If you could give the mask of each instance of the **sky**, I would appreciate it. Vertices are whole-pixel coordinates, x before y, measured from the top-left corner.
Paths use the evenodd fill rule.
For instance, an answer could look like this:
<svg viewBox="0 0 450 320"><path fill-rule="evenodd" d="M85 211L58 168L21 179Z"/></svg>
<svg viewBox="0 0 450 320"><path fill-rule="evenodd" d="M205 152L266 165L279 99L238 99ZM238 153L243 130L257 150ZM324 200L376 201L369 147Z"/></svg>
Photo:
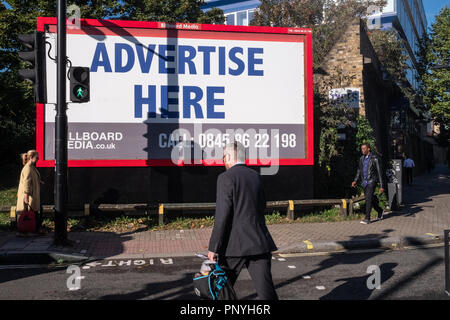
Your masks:
<svg viewBox="0 0 450 320"><path fill-rule="evenodd" d="M423 2L428 22L429 28L434 22L434 17L439 14L442 8L443 8L447 5L450 9L450 0L423 0Z"/></svg>
<svg viewBox="0 0 450 320"><path fill-rule="evenodd" d="M443 7L444 8L446 5L450 7L450 0L422 0L423 2L426 14L429 27L434 23L434 17L439 14L439 13ZM1 2L6 4L9 8L8 4L3 1L0 0Z"/></svg>

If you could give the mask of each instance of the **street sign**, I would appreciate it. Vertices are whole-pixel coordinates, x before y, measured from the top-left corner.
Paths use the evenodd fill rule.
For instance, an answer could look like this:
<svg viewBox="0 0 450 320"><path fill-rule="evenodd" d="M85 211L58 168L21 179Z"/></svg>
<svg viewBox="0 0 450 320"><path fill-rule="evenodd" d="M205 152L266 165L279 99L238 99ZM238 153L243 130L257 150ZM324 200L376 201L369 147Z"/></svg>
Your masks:
<svg viewBox="0 0 450 320"><path fill-rule="evenodd" d="M173 24L153 22L85 20L81 19L81 29L74 28L67 30L67 47L68 57L74 66L88 66L90 75L87 89L80 82L70 87L71 101L82 100L83 104L68 106L68 166L92 167L115 166L165 166L188 165L223 166L221 152L225 143L238 140L247 148L248 165L313 165L312 34L311 29L291 28L249 27L181 23ZM37 146L44 157L39 166L53 166L54 152L54 105L38 105ZM46 30L50 43L57 37L55 18L38 18L38 30ZM55 64L48 58L47 63L48 100L53 102L55 95Z"/></svg>
<svg viewBox="0 0 450 320"><path fill-rule="evenodd" d="M333 89L329 90L329 98L330 100L339 102L350 108L360 108L360 89L358 88L335 88L337 89Z"/></svg>

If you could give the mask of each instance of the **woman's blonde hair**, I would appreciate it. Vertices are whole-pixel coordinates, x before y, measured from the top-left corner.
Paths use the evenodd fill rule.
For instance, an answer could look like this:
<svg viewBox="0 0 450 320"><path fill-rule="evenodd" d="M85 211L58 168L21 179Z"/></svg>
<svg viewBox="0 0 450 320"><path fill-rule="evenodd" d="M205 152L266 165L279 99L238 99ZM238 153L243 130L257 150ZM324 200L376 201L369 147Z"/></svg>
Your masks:
<svg viewBox="0 0 450 320"><path fill-rule="evenodd" d="M38 154L39 153L35 150L30 150L26 153L21 154L21 156L22 162L24 166L28 163L29 160Z"/></svg>

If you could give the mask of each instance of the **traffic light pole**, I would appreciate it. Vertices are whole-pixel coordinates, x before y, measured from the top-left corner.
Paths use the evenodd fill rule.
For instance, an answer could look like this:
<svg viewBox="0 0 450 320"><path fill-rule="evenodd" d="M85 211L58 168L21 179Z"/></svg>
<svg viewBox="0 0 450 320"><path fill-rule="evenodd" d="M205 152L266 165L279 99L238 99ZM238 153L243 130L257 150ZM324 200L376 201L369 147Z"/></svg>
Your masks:
<svg viewBox="0 0 450 320"><path fill-rule="evenodd" d="M66 0L58 0L57 5L57 98L57 111L55 119L55 195L54 193L55 209L54 215L55 223L55 236L54 241L56 245L71 245L67 238L67 201L68 197L67 184L67 140L68 124L66 109L67 109L66 94L66 4Z"/></svg>

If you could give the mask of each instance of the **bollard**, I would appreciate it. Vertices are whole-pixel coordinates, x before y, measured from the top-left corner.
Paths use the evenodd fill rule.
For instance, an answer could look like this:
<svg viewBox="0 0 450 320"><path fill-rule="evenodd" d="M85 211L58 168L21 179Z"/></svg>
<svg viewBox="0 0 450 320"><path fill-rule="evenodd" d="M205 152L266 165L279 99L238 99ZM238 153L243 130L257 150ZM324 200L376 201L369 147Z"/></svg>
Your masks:
<svg viewBox="0 0 450 320"><path fill-rule="evenodd" d="M85 204L84 207L84 214L85 216L89 216L90 214L90 204Z"/></svg>
<svg viewBox="0 0 450 320"><path fill-rule="evenodd" d="M348 214L351 216L353 216L354 212L354 206L353 208L354 202L353 204L353 199L350 199L349 201Z"/></svg>
<svg viewBox="0 0 450 320"><path fill-rule="evenodd" d="M287 218L292 221L294 220L294 202L291 200L289 200L288 203Z"/></svg>
<svg viewBox="0 0 450 320"><path fill-rule="evenodd" d="M10 210L10 220L12 220L16 221L16 206L12 206Z"/></svg>
<svg viewBox="0 0 450 320"><path fill-rule="evenodd" d="M15 228L15 227L17 224L17 223L16 206L12 206L10 210L10 222L12 227Z"/></svg>
<svg viewBox="0 0 450 320"><path fill-rule="evenodd" d="M159 226L164 225L164 204L160 204L159 207L158 213L159 217Z"/></svg>
<svg viewBox="0 0 450 320"><path fill-rule="evenodd" d="M342 203L340 206L340 215L342 216L346 216L347 214L347 200L345 199L341 199Z"/></svg>

